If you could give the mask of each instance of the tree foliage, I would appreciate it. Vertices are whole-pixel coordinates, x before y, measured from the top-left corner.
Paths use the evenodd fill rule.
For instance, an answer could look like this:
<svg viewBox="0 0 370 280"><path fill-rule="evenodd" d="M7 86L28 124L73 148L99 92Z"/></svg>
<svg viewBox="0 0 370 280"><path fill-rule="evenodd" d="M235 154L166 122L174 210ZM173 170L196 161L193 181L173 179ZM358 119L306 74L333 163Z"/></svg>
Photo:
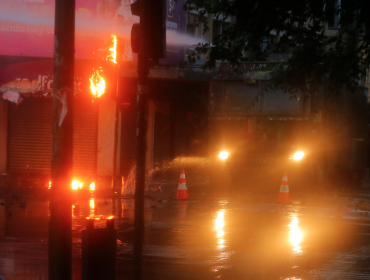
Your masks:
<svg viewBox="0 0 370 280"><path fill-rule="evenodd" d="M214 19L225 23L222 33L214 38L213 45L206 43L199 44L196 51L204 53L209 52L209 59L206 63L206 67L214 67L217 61L225 60L237 66L243 61L266 61L271 54L289 54L287 62L275 72L272 87L279 87L290 92L302 91L312 93L321 90L327 93L336 93L340 89L344 87L351 89L360 84L366 74L369 65L370 37L370 6L366 0L188 0L184 7L185 11L198 13L204 24L204 32L208 31L207 15L212 14Z"/></svg>

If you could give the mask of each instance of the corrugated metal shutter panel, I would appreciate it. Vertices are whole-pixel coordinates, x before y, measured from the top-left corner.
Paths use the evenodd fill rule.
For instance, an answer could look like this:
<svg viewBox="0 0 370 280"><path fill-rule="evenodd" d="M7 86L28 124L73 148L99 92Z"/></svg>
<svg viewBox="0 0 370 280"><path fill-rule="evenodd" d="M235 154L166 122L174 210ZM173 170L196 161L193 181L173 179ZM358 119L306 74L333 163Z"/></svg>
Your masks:
<svg viewBox="0 0 370 280"><path fill-rule="evenodd" d="M129 174L132 167L135 161L136 134L136 101L134 97L131 100L131 108L122 110L121 127L121 171L122 175L126 176Z"/></svg>
<svg viewBox="0 0 370 280"><path fill-rule="evenodd" d="M51 160L52 130L52 100L41 98L26 98L18 107L14 104L10 104L9 115L9 123L8 168L9 172L18 173L41 173L50 174ZM84 101L85 100L75 100L74 121L74 153L73 164L74 174L89 176L96 174L97 162L97 130L98 108L97 104Z"/></svg>
<svg viewBox="0 0 370 280"><path fill-rule="evenodd" d="M52 138L51 129L52 131L52 100L40 98L28 98L18 105L11 103L9 105L8 156L8 169L10 172L25 173L50 173L51 148Z"/></svg>
<svg viewBox="0 0 370 280"><path fill-rule="evenodd" d="M98 119L98 107L97 103L89 102L85 100L75 100L74 113L74 155L73 159L74 169L74 174L95 175L97 168L97 141Z"/></svg>

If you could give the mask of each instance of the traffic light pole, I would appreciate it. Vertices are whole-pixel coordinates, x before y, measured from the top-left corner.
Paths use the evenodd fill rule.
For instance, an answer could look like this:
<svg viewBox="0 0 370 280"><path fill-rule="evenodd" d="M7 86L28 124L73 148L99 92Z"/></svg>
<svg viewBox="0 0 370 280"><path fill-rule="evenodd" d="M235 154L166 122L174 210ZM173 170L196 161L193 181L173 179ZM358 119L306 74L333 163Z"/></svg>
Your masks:
<svg viewBox="0 0 370 280"><path fill-rule="evenodd" d="M149 55L147 37L148 28L149 8L148 1L144 1L142 0L140 8L140 24L139 43L138 66L138 78L137 101L137 107L136 152L136 171L135 198L134 243L133 262L134 260L134 280L141 280L142 276L141 269L143 248L144 232L144 201L145 179L146 151L147 112L148 94Z"/></svg>
<svg viewBox="0 0 370 280"><path fill-rule="evenodd" d="M55 7L54 60L53 93L52 137L51 180L49 232L49 280L72 280L72 220L71 205L72 207L71 191L73 156L73 109L74 87L74 43L75 21L75 0L56 0Z"/></svg>
<svg viewBox="0 0 370 280"><path fill-rule="evenodd" d="M131 11L133 15L140 17L140 23L133 25L131 32L131 45L133 53L138 53L138 79L137 102L136 159L136 176L135 195L134 250L133 254L134 256L134 280L141 280L141 269L144 234L144 201L145 179L146 157L146 148L147 150L146 140L148 116L148 85L149 63L150 59L152 64L159 61L160 58L164 58L166 53L166 0L136 0L131 6Z"/></svg>

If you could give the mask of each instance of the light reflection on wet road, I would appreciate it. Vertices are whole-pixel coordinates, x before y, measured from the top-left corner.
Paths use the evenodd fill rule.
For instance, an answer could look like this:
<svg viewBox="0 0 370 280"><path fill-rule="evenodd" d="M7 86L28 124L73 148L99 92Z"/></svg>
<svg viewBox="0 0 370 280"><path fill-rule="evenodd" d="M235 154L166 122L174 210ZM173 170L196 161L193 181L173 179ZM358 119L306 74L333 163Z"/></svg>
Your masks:
<svg viewBox="0 0 370 280"><path fill-rule="evenodd" d="M363 269L370 256L370 228L365 221L363 225L334 218L335 210L312 208L291 205L287 206L263 204L246 204L226 201L208 202L184 201L159 202L147 200L145 205L144 274L144 279L275 279L283 280L336 279L370 279L370 270ZM48 201L28 200L25 208L19 207L16 201L5 207L5 199L0 199L2 205L0 209L0 274L7 280L16 280L47 279ZM134 208L134 199L121 199L86 198L77 200L72 207L73 219L73 279L80 279L81 230L85 228L85 217L116 216L115 226L118 230L117 279L131 279ZM95 220L95 227L105 227L105 220ZM340 278L347 273L350 278Z"/></svg>
<svg viewBox="0 0 370 280"><path fill-rule="evenodd" d="M291 221L289 225L290 231L290 240L293 247L293 250L294 254L298 254L302 253L301 247L300 244L301 243L303 238L303 234L299 227L299 220L296 213L295 213L291 215Z"/></svg>

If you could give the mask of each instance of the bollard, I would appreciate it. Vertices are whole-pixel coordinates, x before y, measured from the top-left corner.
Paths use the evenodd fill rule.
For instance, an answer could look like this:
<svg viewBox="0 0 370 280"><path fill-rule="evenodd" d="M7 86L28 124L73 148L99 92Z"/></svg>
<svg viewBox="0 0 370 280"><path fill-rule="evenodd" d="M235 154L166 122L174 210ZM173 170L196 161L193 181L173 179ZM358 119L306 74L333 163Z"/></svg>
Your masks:
<svg viewBox="0 0 370 280"><path fill-rule="evenodd" d="M117 233L114 227L114 219L106 219L106 228L94 228L94 219L86 219L86 229L82 231L82 240L81 263L81 280L116 280L116 239Z"/></svg>

